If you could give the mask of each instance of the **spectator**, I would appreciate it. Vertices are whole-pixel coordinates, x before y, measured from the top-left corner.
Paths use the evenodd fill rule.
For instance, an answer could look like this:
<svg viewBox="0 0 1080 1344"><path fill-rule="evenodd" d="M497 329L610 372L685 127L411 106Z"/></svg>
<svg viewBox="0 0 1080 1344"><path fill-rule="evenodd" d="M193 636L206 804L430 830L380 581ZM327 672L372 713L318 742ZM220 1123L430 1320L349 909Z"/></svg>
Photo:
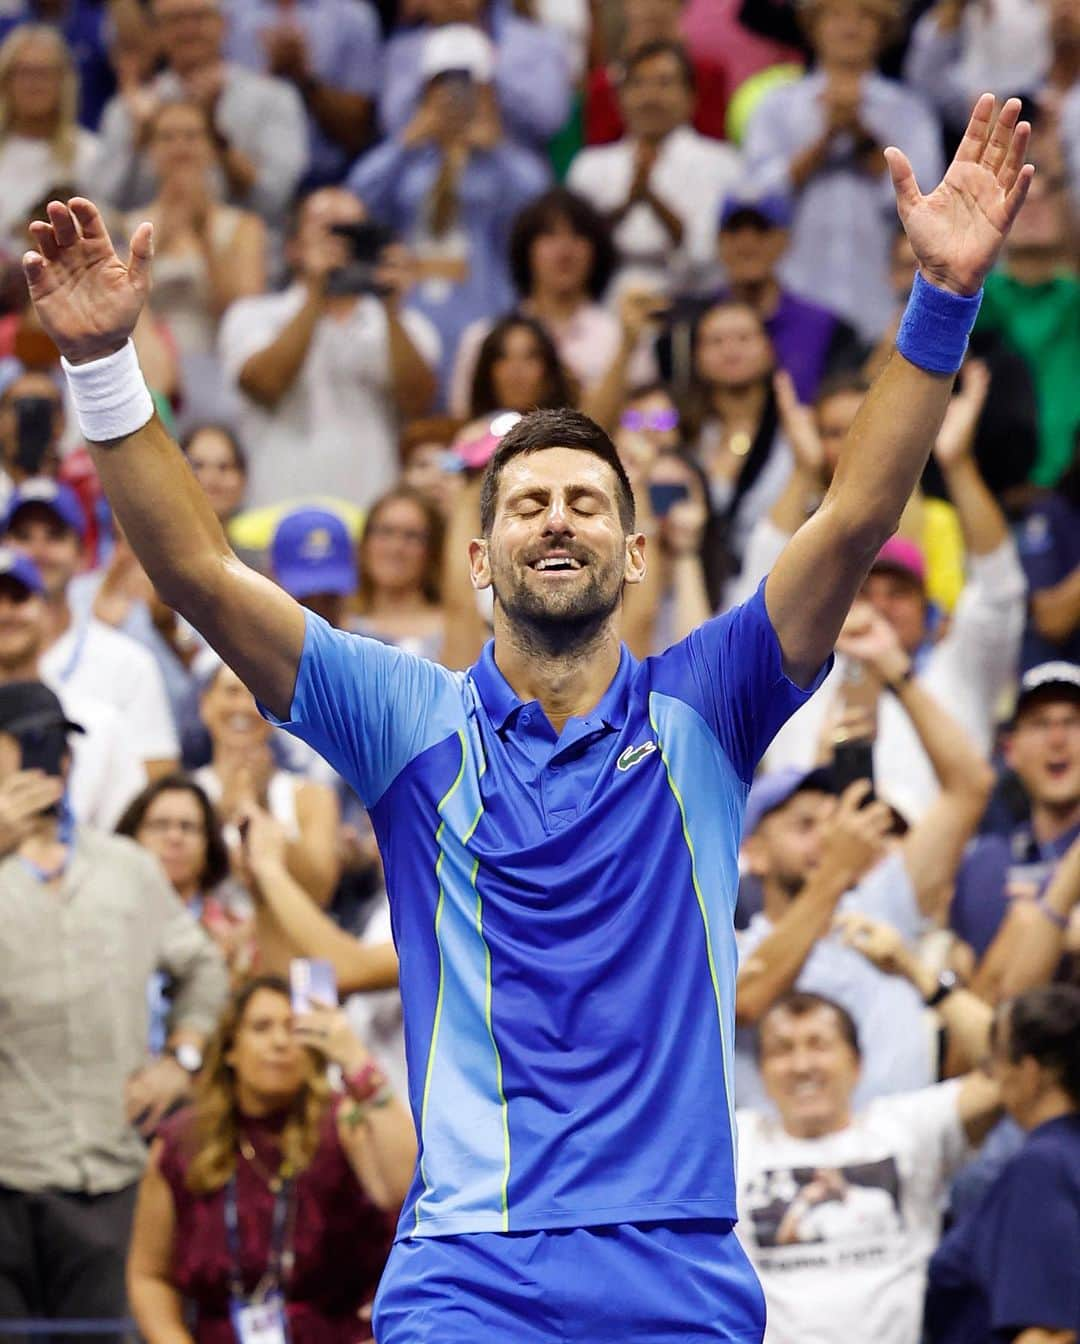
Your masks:
<svg viewBox="0 0 1080 1344"><path fill-rule="evenodd" d="M918 543L896 536L884 547L864 585L863 594L895 627L921 685L961 724L982 754L990 754L997 703L1013 682L1018 660L1025 606L1023 573L1004 516L979 475L971 453L978 409L976 401L954 396L933 449L961 527L970 573L950 621L941 623L927 600L927 559ZM892 696L878 698L878 733L874 753L875 778L883 794L911 820L921 816L937 792L929 762ZM824 723L844 683L846 666L842 658L817 696L778 735L768 757L773 765L813 762Z"/></svg>
<svg viewBox="0 0 1080 1344"><path fill-rule="evenodd" d="M616 259L609 229L588 201L563 187L555 187L525 207L515 219L509 243L510 267L519 299L517 311L541 322L558 351L559 360L580 389L588 389L602 378L616 354L620 334L617 319L599 303L607 287ZM461 333L450 391L451 412L463 418L470 414L468 394L480 346L491 324L479 320Z"/></svg>
<svg viewBox="0 0 1080 1344"><path fill-rule="evenodd" d="M994 1023L993 1066L1006 1110L1028 1135L1025 1142L970 1216L958 1222L946 1236L930 1263L926 1335L931 1344L969 1344L993 1337L1015 1340L1068 1340L1080 1332L1080 1306L1077 1301L1075 1268L1080 1251L1080 988L1055 985L1031 991L1001 1008Z"/></svg>
<svg viewBox="0 0 1080 1344"><path fill-rule="evenodd" d="M115 5L109 10L92 0L17 0L6 8L0 22L0 42L15 28L26 29L30 24L49 25L59 31L67 45L76 67L78 79L78 119L81 125L92 131L97 127L104 105L115 89L116 81L108 49L109 28L116 20L116 12L122 5Z"/></svg>
<svg viewBox="0 0 1080 1344"><path fill-rule="evenodd" d="M31 478L42 476L55 478L59 472L64 416L61 392L51 374L41 371L25 371L15 375L0 394L0 463L7 488L4 492L6 505L12 488L18 488Z"/></svg>
<svg viewBox="0 0 1080 1344"><path fill-rule="evenodd" d="M110 831L134 795L146 784L145 772L121 715L113 705L71 686L56 687L65 715L85 729L71 741L72 763L65 796L73 814L81 824ZM0 547L0 684L41 680L40 665L49 630L49 612L41 577L32 561L11 547ZM8 852L0 835L0 854Z"/></svg>
<svg viewBox="0 0 1080 1344"><path fill-rule="evenodd" d="M249 981L231 1000L208 1049L196 1107L170 1121L154 1148L140 1189L128 1269L132 1308L146 1344L191 1337L199 1344L227 1344L235 1338L232 1319L266 1294L278 1307L274 1326L297 1344L346 1343L371 1336L360 1310L371 1301L389 1247L390 1221L407 1189L417 1151L409 1116L337 1007L319 1007L294 1018L286 982L270 976ZM340 1065L349 1094L339 1102L329 1098L324 1061ZM197 1324L189 1336L184 1311L194 1308ZM284 1218L284 1241L273 1235ZM317 1051L317 1065L304 1047Z"/></svg>
<svg viewBox="0 0 1080 1344"><path fill-rule="evenodd" d="M413 422L405 428L401 442L402 468L401 483L419 492L435 507L444 521L449 518L456 498L463 483L460 459L449 452L450 444L461 424L457 417L432 417Z"/></svg>
<svg viewBox="0 0 1080 1344"><path fill-rule="evenodd" d="M331 509L310 507L288 512L280 518L271 543L270 564L272 575L281 587L305 606L337 628L343 627L348 600L357 592L358 574L353 539L343 518Z"/></svg>
<svg viewBox="0 0 1080 1344"><path fill-rule="evenodd" d="M959 871L950 914L950 927L983 958L1012 903L1038 899L1062 857L1080 834L1080 666L1053 661L1029 670L1022 680L1011 730L1006 743L1006 761L1022 786L1030 807L1030 819L1019 823L1009 835L981 835L965 857ZM992 967L986 967L986 978L975 983L981 989L991 990Z"/></svg>
<svg viewBox="0 0 1080 1344"><path fill-rule="evenodd" d="M339 183L352 162L368 142L372 128L374 99L380 83L381 43L377 14L367 0L322 0L317 4L293 4L286 0L243 0L230 6L226 51L229 58L251 69L261 70L293 85L305 103L308 119L308 169L303 183L306 189Z"/></svg>
<svg viewBox="0 0 1080 1344"><path fill-rule="evenodd" d="M626 131L616 94L623 75L623 58L647 44L659 41L682 44L681 20L686 0L624 0L622 7L623 28L616 59L592 68L586 81L584 113L586 142L590 146L618 141ZM725 67L690 51L694 77L693 128L702 135L723 141L726 137L725 122L729 89Z"/></svg>
<svg viewBox="0 0 1080 1344"><path fill-rule="evenodd" d="M150 779L175 770L179 754L177 737L161 673L151 654L136 642L90 614L76 621L69 600L69 587L79 567L80 545L85 523L78 502L68 487L43 478L34 478L15 491L0 525L0 539L32 558L42 578L48 608L49 638L40 660L41 675L49 682L110 703L121 714Z"/></svg>
<svg viewBox="0 0 1080 1344"><path fill-rule="evenodd" d="M438 362L438 340L428 321L402 303L411 278L399 248L383 248L373 277L358 277L349 263L349 246L343 231L365 223L365 210L346 190L325 187L307 196L296 207L287 252L294 282L282 293L247 298L232 306L221 325L220 352L226 375L242 394L239 429L250 455L250 503L259 506L318 493L365 505L391 484L397 471L395 414L423 414L434 392L433 366Z"/></svg>
<svg viewBox="0 0 1080 1344"><path fill-rule="evenodd" d="M279 227L307 161L305 115L299 95L286 82L251 71L223 59L225 18L217 0L153 0L153 22L167 67L144 87L125 87L108 103L101 121L101 157L95 174L98 192L116 208L127 212L147 205L154 197L158 183L145 146L149 124L161 100L183 97L203 104L212 127L217 160L214 168L215 196L231 205L258 213L272 226Z"/></svg>
<svg viewBox="0 0 1080 1344"><path fill-rule="evenodd" d="M769 1344L848 1344L855 1339L892 1344L919 1344L927 1264L941 1232L943 1202L950 1178L967 1156L969 1142L981 1139L999 1106L999 1088L979 1071L935 1086L877 1098L862 1107L855 1100L863 1059L856 1023L840 1002L811 993L793 992L770 1008L761 1025L759 1059L765 1085L778 1117L742 1107L736 1112L739 1135L739 1236L760 1277L767 1304ZM943 998L941 1012L946 1022L973 1020L974 1034L986 1038L990 1011L972 995L957 991ZM908 957L913 976L921 969Z"/></svg>
<svg viewBox="0 0 1080 1344"><path fill-rule="evenodd" d="M93 181L98 138L77 123L78 79L69 47L57 30L44 24L31 23L12 30L0 48L0 198L0 243L18 257L27 246L25 223L32 204L57 183L66 182L85 192Z"/></svg>
<svg viewBox="0 0 1080 1344"><path fill-rule="evenodd" d="M206 495L218 519L226 529L245 504L249 471L247 454L235 433L228 426L210 423L194 426L183 439L182 448L195 476Z"/></svg>
<svg viewBox="0 0 1080 1344"><path fill-rule="evenodd" d="M149 303L151 313L166 325L180 355L182 405L188 416L211 417L225 413L224 391L215 354L218 320L232 302L249 295L261 294L266 288L265 227L258 215L216 202L213 195L212 171L215 153L212 127L203 103L177 98L161 102L146 124L146 151L158 185L156 198L125 221L131 232L144 217L155 224L155 281Z"/></svg>
<svg viewBox="0 0 1080 1344"><path fill-rule="evenodd" d="M490 87L491 52L481 33L458 25L432 31L425 40L420 68L424 81L420 105L407 126L363 158L350 174L347 184L371 214L409 244L418 265L414 303L438 328L442 341L441 383L448 386L458 340L471 323L491 320L514 304L507 260L510 226L522 208L548 186L549 172L535 157L505 136Z"/></svg>
<svg viewBox="0 0 1080 1344"><path fill-rule="evenodd" d="M1043 494L1030 509L1019 535L1019 551L1029 588L1029 615L1022 656L1022 666L1025 671L1043 662L1061 658L1080 665L1080 435L1079 431L1073 464L1061 479L1055 491Z"/></svg>
<svg viewBox="0 0 1080 1344"><path fill-rule="evenodd" d="M72 825L64 810L52 805L41 811L12 854L0 860L0 890L4 892L2 1013L5 1027L0 1045L0 1108L4 1116L4 1141L0 1149L0 1216L4 1253L0 1275L0 1317L119 1318L126 1315L123 1268L137 1181L146 1159L142 1136L151 1134L168 1108L188 1094L189 1077L178 1056L197 1067L203 1039L214 1023L225 992L225 974L216 950L183 907L152 857L128 840ZM51 691L36 681L0 686L0 778L7 780L31 757L48 774L63 779L69 766L68 736L75 729ZM146 982L157 967L169 973L175 986L168 1042L171 1053L147 1064Z"/></svg>
<svg viewBox="0 0 1080 1344"><path fill-rule="evenodd" d="M360 581L355 616L348 628L416 654L438 660L444 640L444 616L441 603L441 588L444 523L437 511L420 493L401 485L377 501L367 515L360 547Z"/></svg>
<svg viewBox="0 0 1080 1344"><path fill-rule="evenodd" d="M731 147L700 136L689 124L694 98L693 69L684 49L674 42L651 42L627 56L619 98L628 133L615 144L583 149L572 162L566 182L610 219L621 262L617 283L630 279L664 289L687 290L698 286L714 262L714 226L724 197L739 175L739 156Z"/></svg>
<svg viewBox="0 0 1080 1344"><path fill-rule="evenodd" d="M892 817L882 801L861 809L871 790L868 780L847 788L838 807L826 795L834 775L785 771L763 777L747 814L745 854L749 871L763 882L764 908L741 937L736 1010L741 1023L756 1024L778 996L793 987L837 998L855 1018L864 1044L864 1067L858 1091L859 1105L875 1096L922 1087L934 1080L936 1047L925 1027L921 1001L909 985L890 980L828 935L836 910L868 915L891 924L909 946L915 946L925 919L942 916L964 847L974 832L993 785L991 772L959 725L908 674L911 663L888 624L864 603L849 617L840 645L863 665L863 678L873 675L896 689L896 698L933 761L941 790L931 808L886 855L882 844ZM760 1091L747 1059L745 1037L736 1047L745 1077L744 1100ZM868 737L868 726L852 715L839 728L856 740Z"/></svg>
<svg viewBox="0 0 1080 1344"><path fill-rule="evenodd" d="M537 408L556 408L571 405L575 399L556 347L544 327L537 321L522 314L512 314L496 323L480 346L473 375L469 407L469 419L478 419L502 410L514 411L522 414Z"/></svg>
<svg viewBox="0 0 1080 1344"><path fill-rule="evenodd" d="M767 93L751 116L744 147L750 177L760 192L789 194L795 201L790 249L780 271L786 285L848 320L865 342L878 339L893 311L888 282L888 254L894 230L895 202L881 147L896 143L908 156L919 181L938 181L942 171L940 131L932 112L917 94L875 72L875 63L900 15L899 6L892 0L814 0L803 12L818 64L812 74Z"/></svg>
<svg viewBox="0 0 1080 1344"><path fill-rule="evenodd" d="M493 0L425 0L425 21L417 29L396 35L387 46L379 111L384 132L395 137L407 132L425 103L424 87L432 72L428 65L435 35L452 49L465 27L490 40L490 68L480 81L492 90L491 110L504 127L508 141L539 156L549 139L562 128L570 112L569 58L561 37Z"/></svg>
<svg viewBox="0 0 1080 1344"><path fill-rule="evenodd" d="M691 442L708 478L713 521L707 545L718 552L720 571L729 585L737 579L746 543L756 521L767 513L785 487L792 468L792 454L780 426L772 385L774 354L759 312L743 301L725 300L708 308L698 321L694 335L693 380L688 398Z"/></svg>
<svg viewBox="0 0 1080 1344"><path fill-rule="evenodd" d="M212 762L192 775L207 794L224 824L236 826L245 808L255 803L269 811L285 829L288 839L288 862L294 877L320 906L328 904L339 876L339 860L336 848L339 820L336 796L331 789L277 768L270 748L271 726L261 717L254 698L233 671L220 664L203 693L202 714L212 742Z"/></svg>

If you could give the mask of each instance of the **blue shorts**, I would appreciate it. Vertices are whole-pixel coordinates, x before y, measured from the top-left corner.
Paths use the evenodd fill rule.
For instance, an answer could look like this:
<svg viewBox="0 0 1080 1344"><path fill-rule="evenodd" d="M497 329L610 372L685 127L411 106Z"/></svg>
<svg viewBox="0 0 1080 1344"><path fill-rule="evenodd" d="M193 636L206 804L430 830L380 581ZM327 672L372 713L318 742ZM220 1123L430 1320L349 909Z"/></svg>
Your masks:
<svg viewBox="0 0 1080 1344"><path fill-rule="evenodd" d="M672 1344L760 1344L765 1324L764 1297L754 1271L726 1220L688 1220L514 1233L489 1233L403 1239L393 1247L376 1299L373 1324L377 1344Z"/></svg>

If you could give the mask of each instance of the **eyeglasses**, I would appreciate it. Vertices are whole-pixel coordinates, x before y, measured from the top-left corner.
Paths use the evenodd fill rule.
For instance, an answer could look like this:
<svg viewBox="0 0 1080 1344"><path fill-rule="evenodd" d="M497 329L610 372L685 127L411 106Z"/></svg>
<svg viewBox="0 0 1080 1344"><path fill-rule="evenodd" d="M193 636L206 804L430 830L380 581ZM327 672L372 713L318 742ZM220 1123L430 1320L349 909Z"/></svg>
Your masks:
<svg viewBox="0 0 1080 1344"><path fill-rule="evenodd" d="M200 823L188 820L167 818L157 818L142 822L140 829L152 835L165 835L171 830L175 830L185 838L202 838L205 834L205 827Z"/></svg>
<svg viewBox="0 0 1080 1344"><path fill-rule="evenodd" d="M412 529L399 527L388 524L376 524L369 527L366 534L368 539L399 540L410 545L420 547L426 546L429 541L429 533L425 530Z"/></svg>
<svg viewBox="0 0 1080 1344"><path fill-rule="evenodd" d="M649 412L630 410L624 411L620 419L620 426L625 429L635 431L669 432L678 428L680 422L679 411L673 407L668 409Z"/></svg>

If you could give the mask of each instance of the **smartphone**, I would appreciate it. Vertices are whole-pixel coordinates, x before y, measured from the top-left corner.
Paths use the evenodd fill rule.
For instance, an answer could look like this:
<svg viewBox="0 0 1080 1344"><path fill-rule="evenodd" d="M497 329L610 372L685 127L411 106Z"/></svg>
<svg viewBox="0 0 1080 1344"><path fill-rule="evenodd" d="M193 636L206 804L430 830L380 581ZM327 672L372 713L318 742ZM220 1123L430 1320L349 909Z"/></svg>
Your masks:
<svg viewBox="0 0 1080 1344"><path fill-rule="evenodd" d="M331 963L325 959L294 959L290 962L289 975L291 1004L294 1014L309 1013L313 999L324 1005L336 1005L338 1001L336 978Z"/></svg>
<svg viewBox="0 0 1080 1344"><path fill-rule="evenodd" d="M867 780L871 785L871 794L867 796L866 803L872 801L873 771L873 742L868 739L855 739L835 745L831 770L834 785L838 795L856 781Z"/></svg>
<svg viewBox="0 0 1080 1344"><path fill-rule="evenodd" d="M15 463L20 470L31 476L40 474L44 460L53 443L56 409L55 403L48 397L19 397L14 403L16 426L16 438Z"/></svg>
<svg viewBox="0 0 1080 1344"><path fill-rule="evenodd" d="M687 499L689 495L689 488L686 483L670 482L650 483L649 488L650 506L655 517L661 518L666 516L674 505Z"/></svg>
<svg viewBox="0 0 1080 1344"><path fill-rule="evenodd" d="M327 279L327 293L337 296L368 294L380 295L383 291L374 278L382 251L394 241L393 231L375 221L359 221L330 225L330 231L346 240L351 258L345 265L332 271Z"/></svg>

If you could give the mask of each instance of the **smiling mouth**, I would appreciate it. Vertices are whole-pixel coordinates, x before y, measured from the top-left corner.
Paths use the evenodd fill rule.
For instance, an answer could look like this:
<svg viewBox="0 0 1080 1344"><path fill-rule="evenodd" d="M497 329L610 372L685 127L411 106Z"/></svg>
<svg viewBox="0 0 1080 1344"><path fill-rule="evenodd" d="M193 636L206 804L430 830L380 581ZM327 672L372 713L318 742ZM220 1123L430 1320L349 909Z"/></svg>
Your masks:
<svg viewBox="0 0 1080 1344"><path fill-rule="evenodd" d="M570 556L548 556L529 563L529 567L536 572L547 573L563 573L580 571L583 567L581 562Z"/></svg>

